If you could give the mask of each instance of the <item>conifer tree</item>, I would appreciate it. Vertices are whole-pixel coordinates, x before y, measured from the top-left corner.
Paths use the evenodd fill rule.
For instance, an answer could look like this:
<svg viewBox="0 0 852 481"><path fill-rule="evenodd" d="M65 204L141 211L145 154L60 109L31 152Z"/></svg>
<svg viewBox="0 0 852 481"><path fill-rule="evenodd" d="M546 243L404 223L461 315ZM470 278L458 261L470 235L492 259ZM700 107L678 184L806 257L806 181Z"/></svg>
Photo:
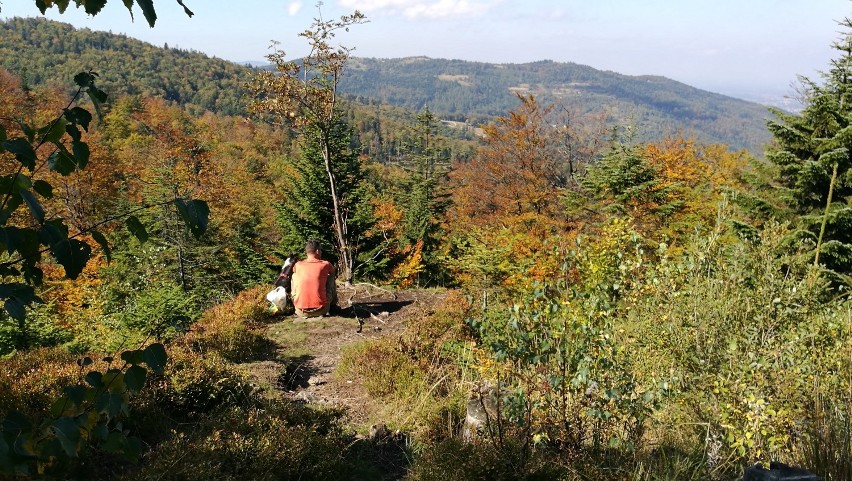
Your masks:
<svg viewBox="0 0 852 481"><path fill-rule="evenodd" d="M848 31L834 45L840 56L832 61L830 70L822 74L822 84L802 76L804 108L800 114L788 114L778 110L772 110L776 117L767 123L777 143L767 151L767 158L780 167L780 182L786 189L789 201L800 215L803 226L817 246L813 262L841 274L849 274L852 270L852 172L852 60L852 36ZM848 19L841 23L847 29L852 28L852 22Z"/></svg>
<svg viewBox="0 0 852 481"><path fill-rule="evenodd" d="M413 141L406 147L414 164L414 170L407 183L404 195L405 213L403 219L403 236L410 245L421 243L424 270L429 274L434 274L437 262L433 255L440 240L440 219L448 205L448 195L440 189L440 180L448 169L448 160L440 148L436 134L437 120L434 114L427 109L418 115L415 135Z"/></svg>
<svg viewBox="0 0 852 481"><path fill-rule="evenodd" d="M346 184L351 180L359 179L357 162L350 162L357 157L347 154L352 135L339 104L338 86L352 48L331 45L337 32L366 21L364 15L357 11L351 15L328 21L319 16L310 28L299 35L308 41L311 51L299 62L288 61L284 52L280 50L267 57L276 67L277 72L263 71L256 75L251 86L254 100L251 107L254 113L269 116L273 121L287 124L301 135L302 145L308 149L315 149L319 156L302 158L314 160L325 170L328 200L331 206L332 222L321 227L332 231L338 259L338 274L348 284L353 277L357 252L355 241L361 233L350 224L354 211L357 184ZM313 206L319 210L329 203L322 202Z"/></svg>

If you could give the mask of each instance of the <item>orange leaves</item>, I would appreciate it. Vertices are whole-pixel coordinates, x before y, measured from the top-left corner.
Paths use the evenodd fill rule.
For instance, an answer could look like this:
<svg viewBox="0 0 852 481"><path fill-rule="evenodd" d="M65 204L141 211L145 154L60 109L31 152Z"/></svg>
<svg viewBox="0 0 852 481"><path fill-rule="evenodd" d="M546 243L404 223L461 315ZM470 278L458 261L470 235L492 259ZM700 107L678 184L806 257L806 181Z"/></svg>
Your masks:
<svg viewBox="0 0 852 481"><path fill-rule="evenodd" d="M716 144L705 145L697 144L695 140L678 136L666 139L660 143L647 145L644 154L649 164L657 173L660 180L656 190L663 191L670 202L683 202L685 212L696 212L705 211L704 214L711 215L715 212L715 206L723 188L741 187L740 174L747 162L747 153L743 151L737 152L728 151L727 146Z"/></svg>
<svg viewBox="0 0 852 481"><path fill-rule="evenodd" d="M455 165L450 175L456 187L453 196L455 211L460 227L468 225L490 225L503 223L513 216L522 216L529 213L555 216L560 190L566 184L552 138L553 131L548 126L545 118L552 108L539 106L533 97L518 96L522 104L508 116L498 118L498 123L485 127L486 144L472 161Z"/></svg>

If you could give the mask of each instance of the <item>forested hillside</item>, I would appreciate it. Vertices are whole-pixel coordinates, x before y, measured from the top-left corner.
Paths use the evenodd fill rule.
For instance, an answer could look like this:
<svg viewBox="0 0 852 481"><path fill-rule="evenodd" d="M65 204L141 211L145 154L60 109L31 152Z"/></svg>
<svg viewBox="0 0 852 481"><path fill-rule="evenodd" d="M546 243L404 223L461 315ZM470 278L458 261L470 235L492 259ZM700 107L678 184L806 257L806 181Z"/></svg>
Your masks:
<svg viewBox="0 0 852 481"><path fill-rule="evenodd" d="M208 110L224 114L233 115L246 112L241 97L241 86L248 78L250 69L225 60L209 57L202 53L153 45L117 34L75 28L68 24L33 18L14 18L0 23L0 66L22 77L26 83L33 85L54 84L67 88L68 82L77 72L92 69L100 75L99 81L104 89L116 95L122 94L154 96L183 105L194 106L197 112Z"/></svg>
<svg viewBox="0 0 852 481"><path fill-rule="evenodd" d="M546 61L523 64L494 64L416 57L401 59L378 59L354 58L341 84L342 92L350 94L362 105L389 104L416 111L429 107L439 118L479 125L512 109L517 103L516 94L532 94L544 101L559 104L577 115L602 114L610 126L634 126L637 141L655 141L677 132L708 142L728 144L733 148L745 148L761 156L770 136L764 125L769 112L763 106L704 91L661 77L633 77L597 70L587 66ZM16 18L0 23L0 65L34 85L56 82L71 78L78 71L91 68L98 72L104 89L115 94L155 96L183 105L191 112L200 113L207 110L226 115L246 114L242 88L254 69L191 51L151 45L122 35L75 29L69 25L45 20Z"/></svg>
<svg viewBox="0 0 852 481"><path fill-rule="evenodd" d="M514 94L532 94L543 101L556 103L578 113L605 112L611 125L635 125L638 140L652 141L679 131L707 142L728 144L735 148L747 148L757 155L762 154L764 145L770 138L764 122L769 115L765 106L697 89L663 77L647 76L632 77L576 64L544 61L522 64L498 64L417 57L399 59L354 59L343 85L344 91L356 96L417 109L426 106L450 119L480 123L509 110L517 103Z"/></svg>

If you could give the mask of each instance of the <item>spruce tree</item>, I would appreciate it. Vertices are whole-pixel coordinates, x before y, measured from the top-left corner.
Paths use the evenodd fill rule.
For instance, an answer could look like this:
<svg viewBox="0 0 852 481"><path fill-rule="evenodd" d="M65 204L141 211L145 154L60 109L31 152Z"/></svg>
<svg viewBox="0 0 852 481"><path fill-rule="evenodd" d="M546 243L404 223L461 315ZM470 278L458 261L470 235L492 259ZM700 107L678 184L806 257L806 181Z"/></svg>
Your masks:
<svg viewBox="0 0 852 481"><path fill-rule="evenodd" d="M833 45L840 56L831 62L830 71L823 73L821 83L802 77L804 109L798 114L790 114L773 109L776 118L769 121L768 126L775 139L775 144L766 153L767 158L780 167L779 181L783 185L789 202L799 215L803 230L815 243L814 261L841 275L849 275L852 269L852 169L852 80L852 35L847 33ZM842 24L848 30L852 25L847 19Z"/></svg>
<svg viewBox="0 0 852 481"><path fill-rule="evenodd" d="M437 120L433 113L426 109L417 118L416 130L411 143L405 147L413 164L414 169L407 183L403 198L405 209L403 220L403 238L412 245L422 244L423 267L428 277L434 278L439 271L437 259L435 255L440 239L440 219L448 206L448 195L441 190L440 181L448 169L448 160L440 147L436 133L437 127Z"/></svg>
<svg viewBox="0 0 852 481"><path fill-rule="evenodd" d="M351 148L352 129L340 119L324 140L320 138L321 132L306 128L300 142L300 155L289 162L289 170L278 212L278 221L282 227L283 233L281 246L282 254L300 253L307 239L318 239L326 248L325 258L335 263L339 261L337 253L327 247L336 245L334 226L334 207L326 170L324 166L322 149L323 143L328 143L333 174L340 193L339 204L347 219L347 227L356 233L364 232L368 227L356 213L364 209L365 200L361 187L364 178L357 151ZM351 249L356 252L360 249L357 235L352 237Z"/></svg>

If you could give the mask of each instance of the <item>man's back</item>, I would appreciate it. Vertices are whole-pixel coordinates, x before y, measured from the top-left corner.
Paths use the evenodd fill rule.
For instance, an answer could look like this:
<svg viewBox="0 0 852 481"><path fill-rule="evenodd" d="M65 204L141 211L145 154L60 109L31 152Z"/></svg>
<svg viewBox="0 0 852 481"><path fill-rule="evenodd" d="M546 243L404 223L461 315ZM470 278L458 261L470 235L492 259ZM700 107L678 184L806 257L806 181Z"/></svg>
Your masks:
<svg viewBox="0 0 852 481"><path fill-rule="evenodd" d="M326 260L310 258L297 262L293 268L292 279L292 293L294 306L301 310L321 308L330 305L327 293L327 285L329 277L333 275L333 265Z"/></svg>

